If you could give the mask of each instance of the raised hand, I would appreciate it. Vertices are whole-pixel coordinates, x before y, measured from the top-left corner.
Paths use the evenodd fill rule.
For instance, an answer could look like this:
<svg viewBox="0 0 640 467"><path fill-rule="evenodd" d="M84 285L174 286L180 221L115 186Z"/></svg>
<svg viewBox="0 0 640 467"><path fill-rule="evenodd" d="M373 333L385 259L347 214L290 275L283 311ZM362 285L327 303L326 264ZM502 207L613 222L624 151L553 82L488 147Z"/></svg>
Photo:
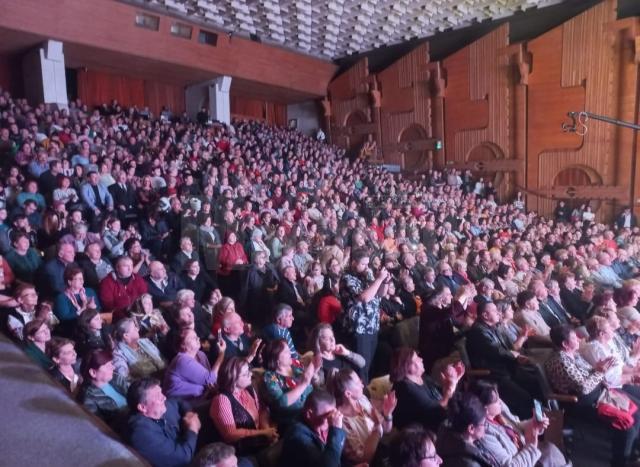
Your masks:
<svg viewBox="0 0 640 467"><path fill-rule="evenodd" d="M335 409L334 409L332 413L329 415L329 420L330 426L337 428L342 428L343 422L343 415L339 410Z"/></svg>
<svg viewBox="0 0 640 467"><path fill-rule="evenodd" d="M393 413L397 405L397 398L394 390L384 396L382 403L382 412L385 418L389 418Z"/></svg>

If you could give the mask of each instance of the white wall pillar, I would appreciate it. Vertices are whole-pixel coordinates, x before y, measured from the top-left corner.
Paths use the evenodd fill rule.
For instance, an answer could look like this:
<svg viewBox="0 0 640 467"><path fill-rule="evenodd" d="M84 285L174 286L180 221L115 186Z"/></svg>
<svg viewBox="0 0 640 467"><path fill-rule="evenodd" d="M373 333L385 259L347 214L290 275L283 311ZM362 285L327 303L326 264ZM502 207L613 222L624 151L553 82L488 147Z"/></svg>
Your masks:
<svg viewBox="0 0 640 467"><path fill-rule="evenodd" d="M63 46L62 41L48 40L39 47L28 52L23 59L22 63L26 97L33 105L42 102L48 104L55 104L60 108L68 108L68 103Z"/></svg>
<svg viewBox="0 0 640 467"><path fill-rule="evenodd" d="M194 119L203 106L206 106L208 101L208 107L211 118L227 124L231 122L230 103L230 98L229 94L232 78L227 76L222 76L212 80L188 86L185 91L185 101L187 114L190 118Z"/></svg>
<svg viewBox="0 0 640 467"><path fill-rule="evenodd" d="M214 80L209 87L209 95L210 113L213 119L228 124L231 122L230 102L230 97L229 93L231 85L232 78L228 76L221 76Z"/></svg>

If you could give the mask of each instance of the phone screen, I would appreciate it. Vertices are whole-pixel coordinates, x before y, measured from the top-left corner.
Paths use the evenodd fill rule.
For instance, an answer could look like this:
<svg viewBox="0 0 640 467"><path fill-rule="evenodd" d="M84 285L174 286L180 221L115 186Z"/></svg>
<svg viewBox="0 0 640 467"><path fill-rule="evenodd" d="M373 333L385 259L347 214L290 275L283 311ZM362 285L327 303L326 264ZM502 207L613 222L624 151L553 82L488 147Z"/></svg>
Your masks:
<svg viewBox="0 0 640 467"><path fill-rule="evenodd" d="M543 421L543 417L542 406L539 400L534 400L534 409L535 417L538 422L542 422Z"/></svg>

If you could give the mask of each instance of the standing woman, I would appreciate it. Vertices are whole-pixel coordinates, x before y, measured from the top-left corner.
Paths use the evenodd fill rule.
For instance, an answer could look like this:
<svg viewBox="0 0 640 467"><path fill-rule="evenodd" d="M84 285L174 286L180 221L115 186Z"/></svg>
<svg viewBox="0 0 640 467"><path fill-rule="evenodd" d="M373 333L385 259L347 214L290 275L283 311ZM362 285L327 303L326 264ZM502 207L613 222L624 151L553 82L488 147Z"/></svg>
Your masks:
<svg viewBox="0 0 640 467"><path fill-rule="evenodd" d="M237 298L239 293L240 276L240 272L239 268L244 265L248 264L248 260L243 247L237 240L237 236L235 232L229 231L225 242L220 250L218 275L222 291L224 295L229 296L233 298Z"/></svg>

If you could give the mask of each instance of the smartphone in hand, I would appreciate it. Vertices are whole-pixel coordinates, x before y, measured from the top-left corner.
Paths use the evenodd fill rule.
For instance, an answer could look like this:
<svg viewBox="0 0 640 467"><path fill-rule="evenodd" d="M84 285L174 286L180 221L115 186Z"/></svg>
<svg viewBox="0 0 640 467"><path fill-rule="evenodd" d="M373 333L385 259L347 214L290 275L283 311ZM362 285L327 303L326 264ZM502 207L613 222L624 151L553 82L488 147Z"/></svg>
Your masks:
<svg viewBox="0 0 640 467"><path fill-rule="evenodd" d="M534 400L534 416L537 422L542 422L544 419L541 402L537 400Z"/></svg>

